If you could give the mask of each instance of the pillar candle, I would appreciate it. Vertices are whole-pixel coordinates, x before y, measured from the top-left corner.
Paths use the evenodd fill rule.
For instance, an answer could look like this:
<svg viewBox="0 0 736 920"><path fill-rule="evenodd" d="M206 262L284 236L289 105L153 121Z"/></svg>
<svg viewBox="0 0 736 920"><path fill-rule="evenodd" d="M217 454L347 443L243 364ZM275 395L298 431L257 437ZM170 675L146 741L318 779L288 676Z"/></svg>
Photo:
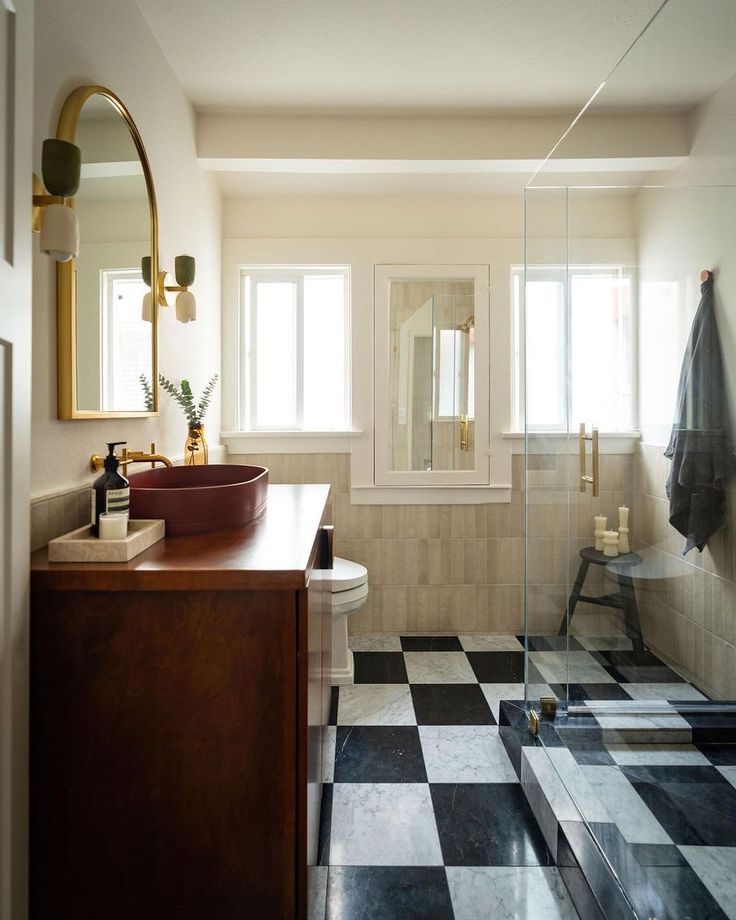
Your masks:
<svg viewBox="0 0 736 920"><path fill-rule="evenodd" d="M611 530L605 530L603 537L603 541L604 545L603 550L604 555L608 557L616 557L619 553L618 542L619 536L617 531Z"/></svg>
<svg viewBox="0 0 736 920"><path fill-rule="evenodd" d="M594 517L595 527L595 548L598 552L603 551L603 534L607 527L607 517L602 515L598 515Z"/></svg>
<svg viewBox="0 0 736 920"><path fill-rule="evenodd" d="M619 516L619 553L626 554L630 552L629 531L628 522L629 524L629 509L626 505L618 508Z"/></svg>

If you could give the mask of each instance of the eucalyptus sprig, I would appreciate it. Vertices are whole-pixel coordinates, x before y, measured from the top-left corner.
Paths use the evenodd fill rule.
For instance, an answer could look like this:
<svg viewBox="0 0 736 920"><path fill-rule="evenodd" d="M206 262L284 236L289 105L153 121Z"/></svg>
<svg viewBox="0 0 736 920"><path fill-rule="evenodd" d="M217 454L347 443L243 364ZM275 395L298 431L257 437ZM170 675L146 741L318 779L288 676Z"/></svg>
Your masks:
<svg viewBox="0 0 736 920"><path fill-rule="evenodd" d="M151 384L146 375L142 373L139 377L140 383L144 393L144 403L146 411L153 411L154 405L154 399Z"/></svg>
<svg viewBox="0 0 736 920"><path fill-rule="evenodd" d="M196 402L188 380L182 379L178 386L163 375L159 373L159 382L161 387L172 396L182 409L184 413L190 428L202 427L203 419L210 404L216 383L218 379L218 374L212 377L205 388L198 404Z"/></svg>

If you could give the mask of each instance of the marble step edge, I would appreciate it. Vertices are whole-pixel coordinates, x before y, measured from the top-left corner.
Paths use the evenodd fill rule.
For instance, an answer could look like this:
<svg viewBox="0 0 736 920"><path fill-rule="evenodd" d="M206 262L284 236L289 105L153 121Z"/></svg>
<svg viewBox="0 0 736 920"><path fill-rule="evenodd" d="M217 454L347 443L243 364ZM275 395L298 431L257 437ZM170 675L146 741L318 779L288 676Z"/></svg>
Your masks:
<svg viewBox="0 0 736 920"><path fill-rule="evenodd" d="M567 749L559 748L554 750L559 763L556 767L550 759L550 750L539 746L525 747L521 751L521 783L525 795L549 850L580 916L586 920L633 920L634 915L610 868L598 848L578 806L569 792L572 788L586 815L610 820L594 791ZM570 769L570 776L566 778L568 785L562 780L557 768Z"/></svg>

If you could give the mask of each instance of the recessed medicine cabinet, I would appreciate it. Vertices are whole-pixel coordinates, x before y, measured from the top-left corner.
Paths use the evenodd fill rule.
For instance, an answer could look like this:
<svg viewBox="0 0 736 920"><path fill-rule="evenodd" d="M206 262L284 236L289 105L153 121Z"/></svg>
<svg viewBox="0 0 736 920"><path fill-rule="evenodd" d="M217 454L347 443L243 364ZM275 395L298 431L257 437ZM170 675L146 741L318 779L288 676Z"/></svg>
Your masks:
<svg viewBox="0 0 736 920"><path fill-rule="evenodd" d="M487 265L376 265L375 270L376 378L375 407L375 484L384 486L451 485L489 485L489 269Z"/></svg>

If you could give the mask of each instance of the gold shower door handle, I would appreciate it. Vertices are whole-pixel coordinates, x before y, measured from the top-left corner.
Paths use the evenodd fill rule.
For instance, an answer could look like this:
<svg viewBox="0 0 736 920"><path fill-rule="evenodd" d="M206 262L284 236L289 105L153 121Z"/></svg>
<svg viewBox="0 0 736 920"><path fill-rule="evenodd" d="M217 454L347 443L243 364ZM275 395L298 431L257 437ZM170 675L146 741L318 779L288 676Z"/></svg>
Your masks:
<svg viewBox="0 0 736 920"><path fill-rule="evenodd" d="M592 493L594 497L598 497L600 489L599 474L599 433L596 427L592 427L592 433L587 434L585 423L580 423L579 434L579 454L580 480L579 487L581 492L586 492L588 482L592 485ZM590 476L586 475L586 441L592 441L592 467Z"/></svg>
<svg viewBox="0 0 736 920"><path fill-rule="evenodd" d="M469 450L469 424L467 414L462 414L460 420L460 450L468 452Z"/></svg>

